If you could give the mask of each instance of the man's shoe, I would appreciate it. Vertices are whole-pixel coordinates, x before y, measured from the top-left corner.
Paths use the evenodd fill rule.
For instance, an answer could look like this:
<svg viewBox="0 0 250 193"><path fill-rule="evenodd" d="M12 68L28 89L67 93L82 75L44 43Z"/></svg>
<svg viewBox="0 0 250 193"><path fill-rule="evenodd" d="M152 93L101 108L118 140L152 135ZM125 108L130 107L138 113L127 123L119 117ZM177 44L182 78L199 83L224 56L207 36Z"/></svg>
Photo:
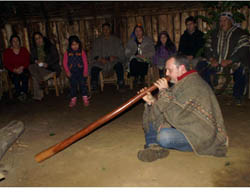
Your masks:
<svg viewBox="0 0 250 193"><path fill-rule="evenodd" d="M147 148L143 150L140 150L137 155L138 159L145 162L152 162L158 159L164 158L168 156L169 152L167 149L163 148L158 145L152 145Z"/></svg>
<svg viewBox="0 0 250 193"><path fill-rule="evenodd" d="M22 102L26 101L27 100L27 96L26 93L22 92L21 93L18 97L18 100Z"/></svg>
<svg viewBox="0 0 250 193"><path fill-rule="evenodd" d="M126 92L125 85L123 84L119 84L118 86L119 90L117 90L121 93L125 93Z"/></svg>
<svg viewBox="0 0 250 193"><path fill-rule="evenodd" d="M240 99L236 99L235 102L236 105L238 106L242 106L242 101Z"/></svg>
<svg viewBox="0 0 250 193"><path fill-rule="evenodd" d="M45 89L46 85L46 82L44 81L40 81L39 84L40 89L43 89L41 90Z"/></svg>

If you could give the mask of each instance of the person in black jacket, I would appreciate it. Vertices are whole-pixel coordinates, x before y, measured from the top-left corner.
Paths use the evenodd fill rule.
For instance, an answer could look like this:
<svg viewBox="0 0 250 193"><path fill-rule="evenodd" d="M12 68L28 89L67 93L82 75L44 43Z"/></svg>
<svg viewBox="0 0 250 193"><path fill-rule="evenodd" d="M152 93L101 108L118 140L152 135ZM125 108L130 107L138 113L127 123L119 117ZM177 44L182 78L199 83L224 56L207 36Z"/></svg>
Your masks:
<svg viewBox="0 0 250 193"><path fill-rule="evenodd" d="M29 70L32 76L34 93L33 99L38 100L42 100L43 98L43 90L42 90L44 83L44 81L48 80L55 71L59 76L61 69L59 63L59 55L56 46L55 46L45 37L39 32L35 32L33 35L33 47L31 50L31 65L29 66Z"/></svg>
<svg viewBox="0 0 250 193"><path fill-rule="evenodd" d="M189 60L191 60L197 56L197 54L202 47L203 49L204 43L205 45L204 34L199 29L198 31L196 20L193 16L189 16L185 21L186 27L187 28L184 33L181 37L180 39L179 48L178 52L183 55L185 55L187 56Z"/></svg>

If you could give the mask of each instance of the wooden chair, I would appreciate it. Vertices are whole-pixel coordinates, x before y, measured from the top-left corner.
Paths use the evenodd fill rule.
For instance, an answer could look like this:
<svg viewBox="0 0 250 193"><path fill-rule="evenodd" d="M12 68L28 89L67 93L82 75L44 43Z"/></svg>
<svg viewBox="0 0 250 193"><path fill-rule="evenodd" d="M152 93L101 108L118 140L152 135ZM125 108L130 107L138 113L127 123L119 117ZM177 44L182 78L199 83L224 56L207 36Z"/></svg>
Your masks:
<svg viewBox="0 0 250 193"><path fill-rule="evenodd" d="M47 83L45 88L45 92L48 96L48 89L49 91L48 85L49 87L48 80L49 82L52 78L53 85L55 89L56 95L57 96L59 96L59 89L57 79L56 72L53 72L49 74L49 75L44 78Z"/></svg>
<svg viewBox="0 0 250 193"><path fill-rule="evenodd" d="M148 70L148 72L146 76L145 77L145 81L148 87L151 86L152 82L153 83L154 78L153 74L154 75L153 71L153 67L149 67ZM125 84L128 84L130 88L130 90L132 90L134 86L133 84L134 78L135 77L130 76L132 77L128 77L128 72L125 73L126 81L125 79Z"/></svg>
<svg viewBox="0 0 250 193"><path fill-rule="evenodd" d="M7 91L9 95L9 98L12 99L13 99L12 86L12 84L8 74L8 71L6 70L1 70L0 73L0 98L1 98L4 92Z"/></svg>
<svg viewBox="0 0 250 193"><path fill-rule="evenodd" d="M117 76L115 72L114 72L113 76L107 77L109 78L104 78L103 73L101 70L99 73L99 78L100 82L101 92L103 92L104 86L104 84L115 84L118 91L119 87L117 83Z"/></svg>

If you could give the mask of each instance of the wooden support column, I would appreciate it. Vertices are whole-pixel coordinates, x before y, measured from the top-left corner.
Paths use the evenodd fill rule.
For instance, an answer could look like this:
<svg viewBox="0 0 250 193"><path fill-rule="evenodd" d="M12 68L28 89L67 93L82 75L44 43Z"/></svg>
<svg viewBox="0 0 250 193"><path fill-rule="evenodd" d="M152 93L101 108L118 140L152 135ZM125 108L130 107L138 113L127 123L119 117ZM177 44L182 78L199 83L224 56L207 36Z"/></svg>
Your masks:
<svg viewBox="0 0 250 193"><path fill-rule="evenodd" d="M190 15L186 12L183 12L181 15L181 34L183 34L186 29L186 26L185 21L189 16Z"/></svg>
<svg viewBox="0 0 250 193"><path fill-rule="evenodd" d="M4 43L4 49L8 48L8 39L7 34L5 28L2 28L1 30Z"/></svg>
<svg viewBox="0 0 250 193"><path fill-rule="evenodd" d="M248 22L249 13L249 9L248 6L244 6L241 10L241 12L245 17L246 20L243 21L241 25L242 29L248 29L249 22L248 24L249 20Z"/></svg>
<svg viewBox="0 0 250 193"><path fill-rule="evenodd" d="M158 23L159 27L158 25L159 31L159 33L163 31L167 31L168 27L167 22L167 15L159 15L158 18L159 23L158 21Z"/></svg>
<svg viewBox="0 0 250 193"><path fill-rule="evenodd" d="M12 25L10 24L5 24L5 28L6 34L7 42L9 42L10 38L13 33L12 29ZM8 44L9 46L9 43ZM8 46L7 45L7 47L8 47Z"/></svg>
<svg viewBox="0 0 250 193"><path fill-rule="evenodd" d="M179 46L180 36L181 35L180 32L181 34L180 27L180 15L179 13L175 13L174 18L174 32L175 36L174 37L174 41L177 48Z"/></svg>

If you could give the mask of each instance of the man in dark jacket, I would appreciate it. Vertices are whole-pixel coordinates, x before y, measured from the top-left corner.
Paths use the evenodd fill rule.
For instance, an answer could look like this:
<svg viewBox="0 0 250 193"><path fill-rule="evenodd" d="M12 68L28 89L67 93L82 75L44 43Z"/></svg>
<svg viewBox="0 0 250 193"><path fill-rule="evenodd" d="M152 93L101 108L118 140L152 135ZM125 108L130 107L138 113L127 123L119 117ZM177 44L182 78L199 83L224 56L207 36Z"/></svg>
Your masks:
<svg viewBox="0 0 250 193"><path fill-rule="evenodd" d="M187 28L182 36L181 35L179 46L179 53L187 56L189 60L191 60L197 56L197 54L202 47L204 46L205 42L204 38L203 37L204 33L199 30L198 30L196 21L194 17L192 15L185 20L185 23Z"/></svg>

